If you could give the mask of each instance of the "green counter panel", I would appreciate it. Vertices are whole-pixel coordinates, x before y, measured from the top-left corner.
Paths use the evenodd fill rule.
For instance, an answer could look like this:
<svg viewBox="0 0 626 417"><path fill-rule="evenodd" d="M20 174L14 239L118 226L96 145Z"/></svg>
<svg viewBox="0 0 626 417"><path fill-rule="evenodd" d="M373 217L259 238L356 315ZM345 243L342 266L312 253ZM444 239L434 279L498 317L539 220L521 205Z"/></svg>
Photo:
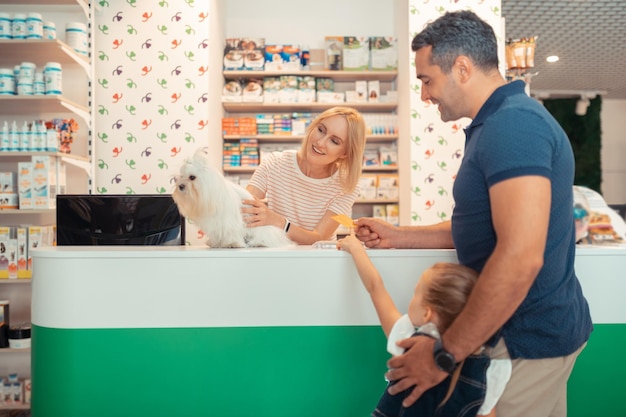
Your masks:
<svg viewBox="0 0 626 417"><path fill-rule="evenodd" d="M387 356L383 332L377 326L133 329L62 330L33 326L33 373L32 416L97 417L148 415L152 417L165 416L273 417L368 416L386 385L383 377ZM626 324L596 326L587 347L579 359L569 384L569 417L622 417L626 415L626 404L623 400L626 365L617 355L626 342Z"/></svg>

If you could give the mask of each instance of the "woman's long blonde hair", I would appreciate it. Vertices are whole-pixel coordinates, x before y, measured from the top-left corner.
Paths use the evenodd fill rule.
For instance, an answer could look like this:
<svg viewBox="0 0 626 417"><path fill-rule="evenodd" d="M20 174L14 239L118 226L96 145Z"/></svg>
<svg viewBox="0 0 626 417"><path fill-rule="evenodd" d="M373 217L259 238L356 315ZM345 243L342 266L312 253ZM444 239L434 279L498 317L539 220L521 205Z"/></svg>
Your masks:
<svg viewBox="0 0 626 417"><path fill-rule="evenodd" d="M353 108L337 106L329 109L323 112L311 122L306 131L305 139L302 143L301 152L302 156L306 158L309 151L307 146L310 135L317 127L320 123L329 118L335 116L343 116L348 124L347 151L347 156L337 161L337 167L344 192L349 193L355 190L362 171L363 155L365 146L366 138L365 134L366 128L365 122L361 114Z"/></svg>

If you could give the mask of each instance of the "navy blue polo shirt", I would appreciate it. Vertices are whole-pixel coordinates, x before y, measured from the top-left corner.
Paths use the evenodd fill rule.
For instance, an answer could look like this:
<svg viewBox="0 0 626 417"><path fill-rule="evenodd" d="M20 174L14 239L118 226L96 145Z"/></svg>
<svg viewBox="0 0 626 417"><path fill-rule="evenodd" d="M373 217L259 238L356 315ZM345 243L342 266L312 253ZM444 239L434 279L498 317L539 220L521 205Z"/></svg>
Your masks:
<svg viewBox="0 0 626 417"><path fill-rule="evenodd" d="M574 157L568 137L558 123L541 104L526 95L523 81L516 81L498 88L485 103L466 131L465 154L453 187L455 205L452 216L452 234L460 263L481 271L495 247L496 236L493 228L488 188L501 181L521 176L536 175L548 178L551 183L551 209L544 264L524 301L502 328L502 333L512 358L548 358L568 355L580 347L589 337L592 327L588 305L574 270L575 246L575 232L573 210Z"/></svg>

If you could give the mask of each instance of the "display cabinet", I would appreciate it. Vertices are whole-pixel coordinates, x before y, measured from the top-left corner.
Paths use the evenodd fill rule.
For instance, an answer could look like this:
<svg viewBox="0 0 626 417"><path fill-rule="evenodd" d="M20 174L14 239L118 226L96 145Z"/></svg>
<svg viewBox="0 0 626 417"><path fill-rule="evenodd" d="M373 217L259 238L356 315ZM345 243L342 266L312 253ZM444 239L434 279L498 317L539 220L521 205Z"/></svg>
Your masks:
<svg viewBox="0 0 626 417"><path fill-rule="evenodd" d="M91 18L89 3L84 0L0 0L0 11L10 14L36 12L41 14L44 21L54 22L57 30L57 39L0 39L0 67L13 69L24 62L33 63L39 71L49 62L61 64L62 76L62 95L0 95L0 128L6 120L10 125L14 120L18 126L38 120L73 119L78 126L71 148L71 153L10 150L0 150L0 172L17 172L18 163L29 161L35 156L48 156L57 175L64 169L66 176L65 191L83 193L90 191L92 178L91 153L91 87L92 71L89 57L78 53L66 43L64 30L67 23L72 21L89 22ZM19 271L18 279L9 279L0 273L0 299L10 301L10 325L14 325L31 322L31 280L28 271ZM54 209L11 209L0 209L0 226L31 225L51 225L55 223L56 214ZM1 348L0 353L0 379L16 372L20 381L31 380L30 349ZM0 400L0 410L27 410L31 407L29 403L6 403Z"/></svg>

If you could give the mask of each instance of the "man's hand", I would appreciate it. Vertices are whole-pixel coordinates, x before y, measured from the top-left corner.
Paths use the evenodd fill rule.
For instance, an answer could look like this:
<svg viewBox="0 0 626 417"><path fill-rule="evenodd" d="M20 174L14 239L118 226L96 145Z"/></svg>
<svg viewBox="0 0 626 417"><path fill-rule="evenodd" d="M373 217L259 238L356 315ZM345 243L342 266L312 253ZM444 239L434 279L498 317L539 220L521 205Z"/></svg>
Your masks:
<svg viewBox="0 0 626 417"><path fill-rule="evenodd" d="M387 363L389 370L386 375L388 381L398 381L389 387L388 392L392 395L397 394L411 387L414 387L410 395L405 398L402 404L405 407L409 407L427 390L443 381L449 375L437 367L434 361L433 350L435 341L431 337L425 336L416 336L402 340L397 343L400 347L407 349L404 354L391 358Z"/></svg>
<svg viewBox="0 0 626 417"><path fill-rule="evenodd" d="M374 248L390 248L394 247L392 241L392 235L395 229L394 226L380 219L372 218L361 218L356 221L357 228L356 235L367 247Z"/></svg>

